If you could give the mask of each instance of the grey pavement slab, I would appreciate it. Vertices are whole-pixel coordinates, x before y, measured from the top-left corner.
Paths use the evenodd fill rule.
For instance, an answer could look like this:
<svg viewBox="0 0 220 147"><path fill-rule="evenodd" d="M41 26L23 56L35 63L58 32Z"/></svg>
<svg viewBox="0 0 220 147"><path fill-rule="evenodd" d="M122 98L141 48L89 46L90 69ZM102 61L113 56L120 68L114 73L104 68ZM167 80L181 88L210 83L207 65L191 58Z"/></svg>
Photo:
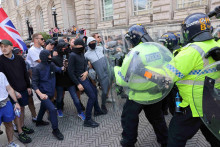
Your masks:
<svg viewBox="0 0 220 147"><path fill-rule="evenodd" d="M76 109L70 96L67 91L64 99L65 103L64 108L64 117L59 119L59 127L65 138L63 141L59 141L52 135L52 131L51 126L40 127L36 127L34 123L32 122L31 117L30 111L26 107L26 112L25 125L35 130L34 134L29 135L33 141L25 146L30 147L116 147L120 146L121 133L122 131L120 120L123 105L126 100L119 99L115 96L114 96L117 101L115 107L109 102L107 105L109 112L107 115L100 116L93 119L101 124L96 128L89 128L83 127L83 121L78 118ZM136 143L136 147L160 147L156 140L156 137L152 128L145 116L143 112L140 115L140 119L138 133L139 134L138 138L138 142ZM187 142L187 147L210 147L209 143L207 143L200 130L192 139ZM88 99L84 93L81 97L81 99L85 107ZM38 113L40 104L38 100L35 95L35 105ZM171 114L165 117L167 125L171 119ZM47 120L47 114L45 114L44 120L48 121Z"/></svg>

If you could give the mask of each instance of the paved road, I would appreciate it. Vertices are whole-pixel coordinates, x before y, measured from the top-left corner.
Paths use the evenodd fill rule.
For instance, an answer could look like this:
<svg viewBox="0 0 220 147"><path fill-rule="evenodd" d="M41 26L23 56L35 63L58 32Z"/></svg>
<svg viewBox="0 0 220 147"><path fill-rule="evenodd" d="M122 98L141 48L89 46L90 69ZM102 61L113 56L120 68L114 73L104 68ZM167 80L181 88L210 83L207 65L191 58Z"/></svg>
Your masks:
<svg viewBox="0 0 220 147"><path fill-rule="evenodd" d="M65 138L62 142L55 139L55 137L51 134L52 130L50 126L42 127L36 127L33 122L32 124L30 112L27 107L25 123L28 127L34 128L35 132L33 135L30 135L33 139L32 143L21 146L34 147L116 147L121 146L119 142L121 138L121 134L122 130L120 122L120 118L122 110L122 106L125 100L121 100L117 102L116 107L114 107L109 103L107 106L110 112L106 115L97 117L94 119L101 124L98 128L87 128L82 126L83 122L78 118L75 106L74 106L70 96L67 92L65 97L64 116L63 118L59 118L59 127L62 133L64 134ZM157 147L161 146L156 142L156 137L151 126L145 117L143 111L140 115L139 131L138 141L136 144L137 147ZM187 147L207 147L211 146L205 141L205 139L200 131L191 139L187 143ZM87 100L87 96L82 94L82 99L85 106ZM38 101L35 96L35 101L37 112L39 109L39 100ZM171 118L171 115L165 116L168 125ZM47 116L45 116L44 120L47 120Z"/></svg>

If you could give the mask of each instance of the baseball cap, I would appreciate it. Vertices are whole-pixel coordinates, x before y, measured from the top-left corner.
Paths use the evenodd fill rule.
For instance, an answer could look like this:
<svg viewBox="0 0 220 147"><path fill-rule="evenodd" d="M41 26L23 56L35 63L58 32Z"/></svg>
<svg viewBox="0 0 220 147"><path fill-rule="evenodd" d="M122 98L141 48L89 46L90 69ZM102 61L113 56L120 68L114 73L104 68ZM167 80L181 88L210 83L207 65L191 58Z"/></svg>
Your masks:
<svg viewBox="0 0 220 147"><path fill-rule="evenodd" d="M78 40L77 38L74 42L74 45L83 45L81 46L85 47L85 43L84 43L83 39L78 38Z"/></svg>
<svg viewBox="0 0 220 147"><path fill-rule="evenodd" d="M13 46L12 42L8 40L2 40L0 43L1 44Z"/></svg>
<svg viewBox="0 0 220 147"><path fill-rule="evenodd" d="M51 45L55 45L55 41L51 39L49 39L46 41L46 45L51 44Z"/></svg>
<svg viewBox="0 0 220 147"><path fill-rule="evenodd" d="M12 52L14 53L12 54L17 54L22 51L18 48L16 47L14 47Z"/></svg>

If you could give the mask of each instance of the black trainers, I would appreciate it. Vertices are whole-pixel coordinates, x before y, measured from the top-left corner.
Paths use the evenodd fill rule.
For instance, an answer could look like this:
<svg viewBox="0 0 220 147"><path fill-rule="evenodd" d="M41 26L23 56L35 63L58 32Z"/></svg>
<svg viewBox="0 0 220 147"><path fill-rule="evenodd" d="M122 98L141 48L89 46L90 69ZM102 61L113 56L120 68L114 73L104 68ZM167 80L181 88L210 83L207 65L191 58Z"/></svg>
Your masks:
<svg viewBox="0 0 220 147"><path fill-rule="evenodd" d="M94 128L99 126L99 124L93 120L91 119L89 120L85 120L84 123L85 128L86 127L90 127Z"/></svg>
<svg viewBox="0 0 220 147"><path fill-rule="evenodd" d="M101 115L105 115L107 113L104 113L104 112L100 110L101 111L94 111L94 117L96 117Z"/></svg>
<svg viewBox="0 0 220 147"><path fill-rule="evenodd" d="M40 121L37 121L36 124L37 128L39 126L44 126L49 125L49 122L43 121L44 120Z"/></svg>
<svg viewBox="0 0 220 147"><path fill-rule="evenodd" d="M22 128L23 132L27 134L31 134L34 133L34 130L26 127L27 126L23 126Z"/></svg>
<svg viewBox="0 0 220 147"><path fill-rule="evenodd" d="M33 140L31 138L27 136L23 131L22 133L18 135L18 140L23 143L29 143Z"/></svg>
<svg viewBox="0 0 220 147"><path fill-rule="evenodd" d="M161 144L161 147L167 147L167 144Z"/></svg>
<svg viewBox="0 0 220 147"><path fill-rule="evenodd" d="M105 105L103 105L102 104L101 109L104 114L107 114L108 112L108 111Z"/></svg>
<svg viewBox="0 0 220 147"><path fill-rule="evenodd" d="M63 134L61 133L59 129L54 129L56 130L52 130L54 131L52 132L55 137L59 140L63 140L64 138Z"/></svg>

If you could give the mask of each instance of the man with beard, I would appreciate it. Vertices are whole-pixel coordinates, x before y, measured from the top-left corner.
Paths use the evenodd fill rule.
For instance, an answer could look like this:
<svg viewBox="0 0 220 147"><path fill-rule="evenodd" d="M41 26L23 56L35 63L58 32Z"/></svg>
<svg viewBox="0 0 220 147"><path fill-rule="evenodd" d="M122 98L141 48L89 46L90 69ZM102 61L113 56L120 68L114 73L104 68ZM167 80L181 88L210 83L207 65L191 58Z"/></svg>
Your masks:
<svg viewBox="0 0 220 147"><path fill-rule="evenodd" d="M45 42L44 43L44 39L42 35L38 33L34 34L33 35L32 40L34 43L34 45L28 50L27 61L30 64L31 68L35 67L36 65L40 63L39 55L41 51L42 49L43 51L43 47L41 46L44 46Z"/></svg>

